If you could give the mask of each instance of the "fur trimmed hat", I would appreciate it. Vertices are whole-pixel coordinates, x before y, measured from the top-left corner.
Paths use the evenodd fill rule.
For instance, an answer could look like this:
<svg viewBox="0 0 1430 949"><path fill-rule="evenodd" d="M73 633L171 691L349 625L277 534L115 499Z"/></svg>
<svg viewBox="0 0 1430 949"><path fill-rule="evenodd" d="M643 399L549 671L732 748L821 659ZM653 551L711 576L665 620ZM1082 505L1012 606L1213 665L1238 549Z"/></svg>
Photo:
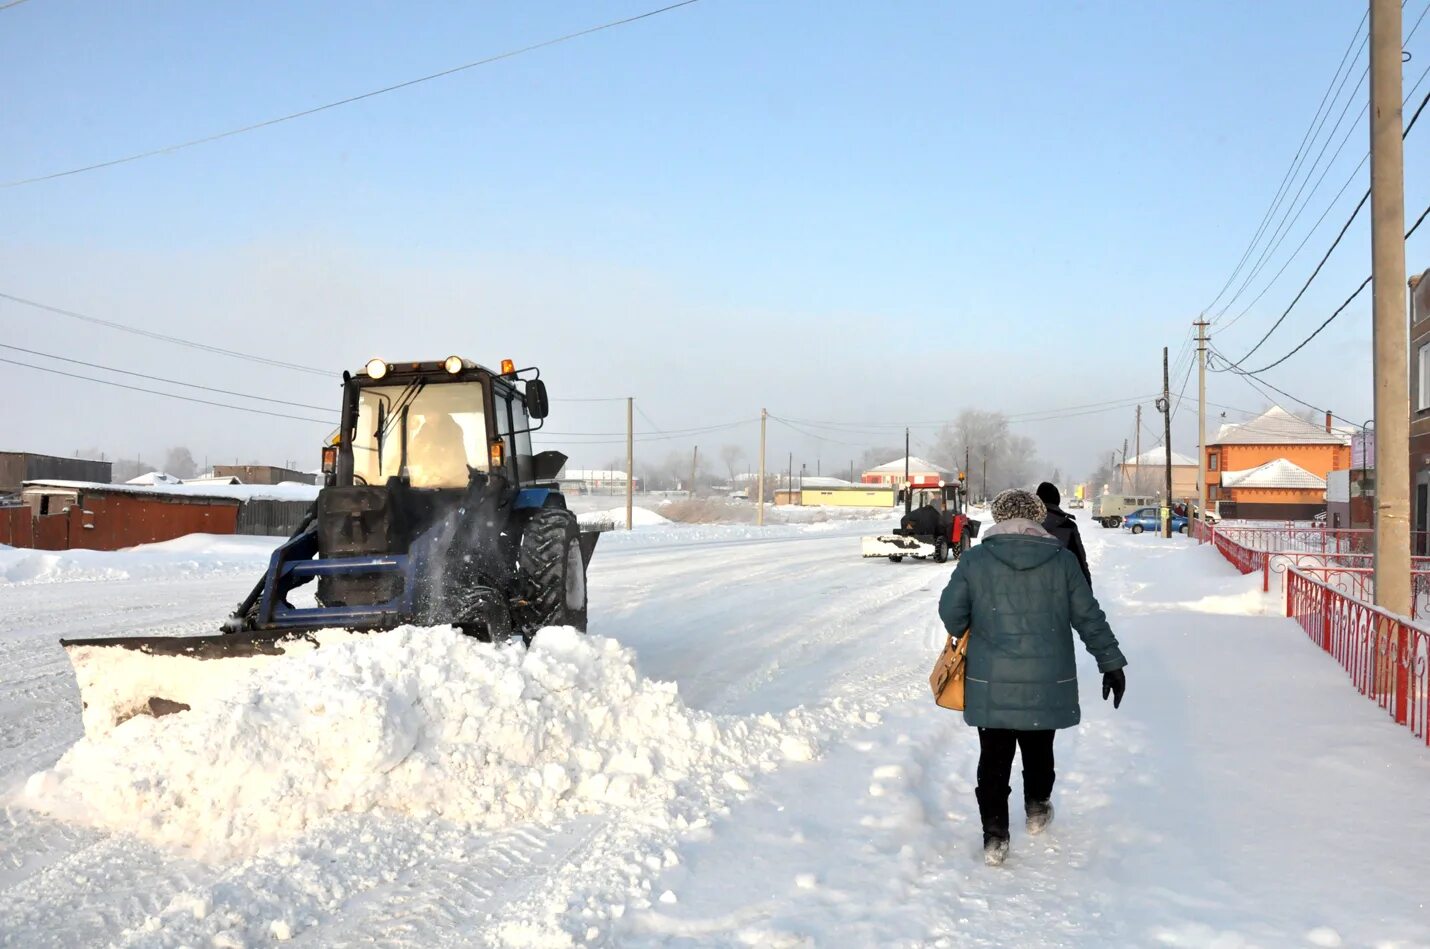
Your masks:
<svg viewBox="0 0 1430 949"><path fill-rule="evenodd" d="M1045 504L1032 493L1019 489L1009 489L999 493L992 501L991 508L993 519L997 522L1018 518L1026 519L1041 524L1047 514Z"/></svg>

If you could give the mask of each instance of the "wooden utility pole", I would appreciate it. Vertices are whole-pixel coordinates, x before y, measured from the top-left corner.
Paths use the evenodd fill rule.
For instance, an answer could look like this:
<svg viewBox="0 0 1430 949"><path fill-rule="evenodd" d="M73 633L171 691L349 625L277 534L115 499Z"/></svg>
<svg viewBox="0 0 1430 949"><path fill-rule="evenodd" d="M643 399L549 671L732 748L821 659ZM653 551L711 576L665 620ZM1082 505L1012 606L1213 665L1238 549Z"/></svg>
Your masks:
<svg viewBox="0 0 1430 949"><path fill-rule="evenodd" d="M757 505L757 526L763 526L765 517L764 501L765 489L766 455L766 442L768 411L762 407L759 452L759 470L757 478Z"/></svg>
<svg viewBox="0 0 1430 949"><path fill-rule="evenodd" d="M1128 491L1128 458L1127 454L1128 450L1128 440L1124 438L1124 443L1122 451L1122 488L1124 492Z"/></svg>
<svg viewBox="0 0 1430 949"><path fill-rule="evenodd" d="M696 492L696 481L698 466L698 445L693 448L691 475L688 496L694 499Z"/></svg>
<svg viewBox="0 0 1430 949"><path fill-rule="evenodd" d="M1142 453L1140 445L1141 419L1142 408L1140 403L1136 406L1134 439L1135 451L1134 457L1135 471L1133 482L1133 493L1141 495L1141 463Z"/></svg>
<svg viewBox="0 0 1430 949"><path fill-rule="evenodd" d="M1207 322L1204 318L1194 322L1197 329L1199 387L1198 392L1198 509L1195 516L1200 523L1201 528L1205 528L1205 518L1208 507L1206 429L1206 384Z"/></svg>
<svg viewBox="0 0 1430 949"><path fill-rule="evenodd" d="M627 406L626 465L627 469L626 490L626 530L633 530L634 459L633 454L633 397L628 397Z"/></svg>
<svg viewBox="0 0 1430 949"><path fill-rule="evenodd" d="M1376 454L1374 544L1374 600L1377 605L1402 617L1411 614L1411 551L1409 525L1408 362L1404 228L1404 194L1402 90L1402 13L1399 0L1371 0L1369 10L1371 219L1373 294L1374 400Z"/></svg>
<svg viewBox="0 0 1430 949"><path fill-rule="evenodd" d="M1163 537L1171 538L1172 473L1170 428L1171 412L1169 377L1168 348L1164 346L1163 357L1164 388L1163 393L1165 483L1164 508L1166 513L1163 519Z"/></svg>

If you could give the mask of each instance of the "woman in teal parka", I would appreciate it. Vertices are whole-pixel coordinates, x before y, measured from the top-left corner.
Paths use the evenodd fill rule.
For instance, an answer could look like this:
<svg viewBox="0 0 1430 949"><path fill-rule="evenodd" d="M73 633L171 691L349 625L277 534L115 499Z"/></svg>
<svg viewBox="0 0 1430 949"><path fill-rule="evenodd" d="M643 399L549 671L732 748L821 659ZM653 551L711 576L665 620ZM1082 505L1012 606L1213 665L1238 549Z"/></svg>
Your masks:
<svg viewBox="0 0 1430 949"><path fill-rule="evenodd" d="M985 859L991 864L1002 864L1009 847L1009 782L1015 749L1022 749L1026 826L1030 834L1040 833L1052 818L1053 740L1056 730L1080 723L1073 629L1077 632L1103 674L1103 697L1114 694L1114 707L1120 706L1125 686L1125 657L1075 557L1040 526L1046 512L1043 503L1029 491L1009 490L998 495L991 506L995 525L984 533L982 541L962 557L940 599L939 614L948 632L958 638L968 631L964 721L980 731L977 798L983 827Z"/></svg>

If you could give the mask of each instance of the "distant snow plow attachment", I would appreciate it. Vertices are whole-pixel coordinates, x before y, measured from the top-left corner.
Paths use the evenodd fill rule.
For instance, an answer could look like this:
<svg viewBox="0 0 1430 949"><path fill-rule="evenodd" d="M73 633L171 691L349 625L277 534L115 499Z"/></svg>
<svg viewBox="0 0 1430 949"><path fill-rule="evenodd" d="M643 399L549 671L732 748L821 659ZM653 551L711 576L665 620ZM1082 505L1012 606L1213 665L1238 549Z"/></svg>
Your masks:
<svg viewBox="0 0 1430 949"><path fill-rule="evenodd" d="M322 453L326 484L298 530L274 552L265 574L216 635L62 640L80 684L86 734L103 733L135 715L159 716L189 709L271 661L310 651L332 640L407 625L451 625L483 640L527 640L544 625L569 625L585 631L587 619L586 574L599 531L580 527L560 492L557 476L567 458L557 451L532 454L530 434L548 414L548 395L536 369L518 371L506 360L499 374L456 356L441 362L388 363L374 359L357 375L345 373L340 431ZM294 591L308 584L311 603L295 603Z"/></svg>
<svg viewBox="0 0 1430 949"><path fill-rule="evenodd" d="M955 484L942 483L921 485L916 481L900 493L905 503L905 512L898 527L892 533L861 538L861 555L865 558L887 558L895 563L907 558L930 559L940 563L959 558L979 532L981 522L966 515L962 480Z"/></svg>

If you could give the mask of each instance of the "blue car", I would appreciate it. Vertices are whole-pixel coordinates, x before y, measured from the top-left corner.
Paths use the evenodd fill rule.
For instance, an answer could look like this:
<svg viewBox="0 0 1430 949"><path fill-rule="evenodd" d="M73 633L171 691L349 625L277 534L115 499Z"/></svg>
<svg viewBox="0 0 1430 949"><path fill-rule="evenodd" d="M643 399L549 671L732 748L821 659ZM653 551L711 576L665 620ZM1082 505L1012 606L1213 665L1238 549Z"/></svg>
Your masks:
<svg viewBox="0 0 1430 949"><path fill-rule="evenodd" d="M1127 515L1123 520L1122 528L1130 530L1134 535L1147 531L1160 531L1160 523L1159 510L1154 507L1145 507L1137 510ZM1188 518L1182 515L1173 514L1171 518L1171 525L1173 532L1184 534L1188 532Z"/></svg>

